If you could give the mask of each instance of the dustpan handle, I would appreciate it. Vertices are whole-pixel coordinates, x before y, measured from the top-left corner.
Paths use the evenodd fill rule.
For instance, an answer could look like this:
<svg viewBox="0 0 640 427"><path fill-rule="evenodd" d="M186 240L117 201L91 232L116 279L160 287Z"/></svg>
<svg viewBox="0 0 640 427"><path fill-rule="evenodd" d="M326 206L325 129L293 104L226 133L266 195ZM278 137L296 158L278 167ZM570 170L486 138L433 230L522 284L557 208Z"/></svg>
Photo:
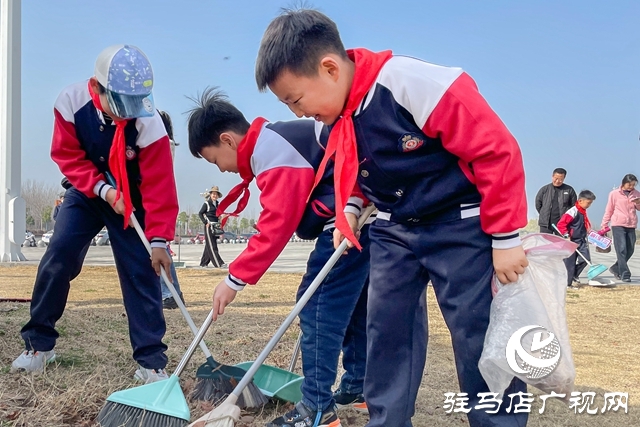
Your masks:
<svg viewBox="0 0 640 427"><path fill-rule="evenodd" d="M195 336L197 334L198 330L186 308L180 296L172 283L169 279L165 270L161 267L161 276L172 295L181 312L192 332ZM130 216L130 220L140 239L150 255L152 255L152 248L133 211ZM206 358L211 357L211 353L203 340L199 344ZM109 172L105 172L105 175L109 184L116 188L116 184L112 176Z"/></svg>
<svg viewBox="0 0 640 427"><path fill-rule="evenodd" d="M290 313L280 326L275 334L270 340L235 388L229 397L234 400L238 398L244 389L252 380L254 376L267 357L293 322L308 301L347 248L348 240L345 238L329 259L305 292L303 294ZM369 217L375 210L375 206L369 205L362 213L360 217L358 226L361 228Z"/></svg>
<svg viewBox="0 0 640 427"><path fill-rule="evenodd" d="M294 348L291 360L288 369L289 372L293 372L295 368L297 361L300 352L302 335L302 331L300 331L296 342Z"/></svg>

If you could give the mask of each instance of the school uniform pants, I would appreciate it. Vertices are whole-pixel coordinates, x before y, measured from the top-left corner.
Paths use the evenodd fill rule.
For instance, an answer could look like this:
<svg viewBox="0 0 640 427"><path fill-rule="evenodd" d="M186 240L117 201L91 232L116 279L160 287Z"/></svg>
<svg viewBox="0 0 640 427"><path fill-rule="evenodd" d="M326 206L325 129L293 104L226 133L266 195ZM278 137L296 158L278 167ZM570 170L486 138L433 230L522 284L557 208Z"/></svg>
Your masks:
<svg viewBox="0 0 640 427"><path fill-rule="evenodd" d="M367 324L367 360L364 392L370 415L369 427L410 427L418 391L423 376L427 346L427 317L424 293L427 283L431 280L438 304L451 334L460 391L468 394L468 419L471 427L502 426L526 426L527 413L507 414L508 393L526 392L526 384L515 379L505 392L505 401L494 415L473 408L479 401L478 393L490 392L479 371L478 366L489 321L490 305L492 300L491 283L493 271L491 237L481 230L479 216L459 220L459 212L455 218L438 223L408 225L377 219L370 229L371 247L371 262ZM444 404L444 393L458 390L439 389Z"/></svg>
<svg viewBox="0 0 640 427"><path fill-rule="evenodd" d="M570 286L574 280L579 281L579 276L587 265L586 261L576 253L576 252L580 252L587 260L591 261L588 243L585 239L579 239L571 240L578 245L577 250L564 260L568 276L568 286Z"/></svg>
<svg viewBox="0 0 640 427"><path fill-rule="evenodd" d="M369 266L369 242L368 225L361 230L360 242L363 250L352 249L340 258L303 309L299 316L302 335L301 349L304 379L301 388L303 404L312 409L323 411L333 406L334 402L331 388L335 382L340 352L343 351L343 365L346 372L342 377L340 387L347 394L363 394L366 354L366 313ZM333 241L333 229L323 232L318 238L307 264L307 269L297 293L297 300L304 293L334 252Z"/></svg>
<svg viewBox="0 0 640 427"><path fill-rule="evenodd" d="M89 198L76 189L72 188L66 192L65 201L61 206L50 243L38 267L30 310L31 318L21 331L27 350L48 351L54 348L58 335L55 325L64 312L71 282L81 271L88 244L105 225L108 229L129 326L129 334L135 360L145 368L154 369L165 368L167 361L165 353L167 347L162 341L166 327L163 314L161 292L158 277L151 265L148 252L133 228L124 229L124 217L115 213L107 203L99 198ZM144 228L144 211L140 207L134 213Z"/></svg>

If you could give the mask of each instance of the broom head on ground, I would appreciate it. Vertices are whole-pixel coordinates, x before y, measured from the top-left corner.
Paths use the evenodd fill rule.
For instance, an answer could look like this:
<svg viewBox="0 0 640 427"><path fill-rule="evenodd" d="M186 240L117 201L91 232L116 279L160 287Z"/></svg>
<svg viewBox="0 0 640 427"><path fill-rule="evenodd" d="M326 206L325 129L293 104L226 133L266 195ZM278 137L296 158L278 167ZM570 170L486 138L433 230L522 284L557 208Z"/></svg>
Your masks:
<svg viewBox="0 0 640 427"><path fill-rule="evenodd" d="M246 373L245 369L221 364L209 356L206 362L198 368L196 375L198 381L190 395L191 400L198 400L216 403L227 397ZM237 405L243 409L256 409L261 407L268 402L268 399L252 381L243 391L237 401Z"/></svg>
<svg viewBox="0 0 640 427"><path fill-rule="evenodd" d="M190 411L181 389L176 375L172 375L169 379L152 383L137 387L112 393L108 398L107 402L99 414L97 420L100 426L105 427L183 427L187 425L190 419ZM154 399L150 399L149 396L158 396Z"/></svg>

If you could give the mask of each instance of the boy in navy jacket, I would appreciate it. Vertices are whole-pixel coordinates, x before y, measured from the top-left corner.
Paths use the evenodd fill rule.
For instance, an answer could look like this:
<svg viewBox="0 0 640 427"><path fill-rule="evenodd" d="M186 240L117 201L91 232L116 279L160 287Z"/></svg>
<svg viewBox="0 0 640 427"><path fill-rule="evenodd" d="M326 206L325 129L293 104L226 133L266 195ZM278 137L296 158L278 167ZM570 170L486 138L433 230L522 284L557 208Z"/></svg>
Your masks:
<svg viewBox="0 0 640 427"><path fill-rule="evenodd" d="M248 185L254 178L260 191L260 203L263 209L256 225L258 233L250 238L247 247L229 266L229 274L214 290L214 318L223 313L224 309L247 284L255 284L283 250L294 231L304 239L317 239L298 293L299 299L333 253L334 205L333 177L331 168L326 169L322 180L312 193L314 175L322 160L328 129L310 120L270 123L260 117L250 123L220 92L206 90L189 118L189 146L192 154L218 166L221 171L239 173L243 182L231 190L218 206L218 216L225 217L224 212L233 202L240 199L233 215L239 214L249 200ZM293 411L272 421L268 426L292 426L318 416L317 407L330 408L320 413L319 426L340 426L340 421L335 410L335 402L366 411L366 404L362 397L366 349L366 298L369 269L368 238L368 225L361 232L362 252L353 252L341 258L300 313L300 324L303 335L301 344L304 378L301 388L303 398ZM345 372L339 390L332 396L331 388L336 378L338 359L342 347ZM359 213L364 203L361 194L349 199L348 212Z"/></svg>
<svg viewBox="0 0 640 427"><path fill-rule="evenodd" d="M484 100L470 76L460 69L435 65L417 59L363 49L345 50L335 23L315 10L286 11L272 22L264 33L258 55L255 74L259 90L269 89L299 117L312 117L332 127L325 156L318 173L321 177L327 160L335 160L336 210L336 243L344 236L359 247L354 231L357 216L343 211L348 195L357 187L379 208L378 220L370 227L371 265L367 327L368 346L365 395L371 417L368 427L410 427L426 357L427 325L425 306L425 285L431 280L438 302L451 333L460 389L467 394L470 426L521 426L526 424L527 413L506 413L507 403L494 416L476 408L480 394L489 390L477 367L489 319L492 277L495 272L502 283L515 282L528 264L517 231L527 223L523 162L516 140ZM505 394L526 390L524 382L514 381Z"/></svg>
<svg viewBox="0 0 640 427"><path fill-rule="evenodd" d="M55 117L51 156L72 186L67 191L56 220L53 237L38 267L30 311L31 318L21 331L26 350L12 363L12 370L43 371L46 364L55 360L54 348L58 335L54 325L64 312L71 281L79 274L89 242L103 227L107 227L123 294L134 358L138 363L136 378L147 383L168 378L164 369L167 363L166 346L162 341L166 329L158 273L162 267L169 273L171 261L166 249L166 241L173 239L178 206L169 141L161 119L155 112L151 91L154 83L151 65L142 51L131 45L114 45L101 52L96 62L94 78L66 87L57 98L54 108ZM135 230L128 226L130 214L134 211L152 245L151 259ZM114 176L117 188L107 185L106 172Z"/></svg>
<svg viewBox="0 0 640 427"><path fill-rule="evenodd" d="M596 198L595 194L588 190L584 190L579 193L577 203L565 213L564 213L558 222L557 227L560 232L567 238L578 245L577 250L588 260L590 260L590 256L588 240L588 235L591 230L591 225L586 212ZM564 261L567 268L568 278L568 287L574 286L574 281L578 286L580 283L579 277L587 264L585 260L574 252L571 256L567 257Z"/></svg>

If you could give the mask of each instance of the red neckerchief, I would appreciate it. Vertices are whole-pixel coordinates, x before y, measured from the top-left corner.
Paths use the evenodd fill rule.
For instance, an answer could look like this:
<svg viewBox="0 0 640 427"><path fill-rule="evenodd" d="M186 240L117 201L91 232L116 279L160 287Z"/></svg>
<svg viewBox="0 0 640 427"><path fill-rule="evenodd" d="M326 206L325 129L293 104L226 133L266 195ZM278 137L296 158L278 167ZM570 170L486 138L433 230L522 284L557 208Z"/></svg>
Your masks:
<svg viewBox="0 0 640 427"><path fill-rule="evenodd" d="M579 204L580 203L576 202L575 205L579 213L581 213L584 217L585 226L588 232L591 228L591 225L587 215L586 209L582 208Z"/></svg>
<svg viewBox="0 0 640 427"><path fill-rule="evenodd" d="M126 169L126 159L125 150L126 144L124 130L129 120L113 120L116 126L116 130L110 150L109 159L109 169L113 176L116 183L116 197L115 202L117 202L122 194L124 198L125 213L124 214L124 228L127 228L130 216L133 211L133 207L131 199L127 172ZM88 88L91 98L95 107L104 113L99 94L95 94L89 82Z"/></svg>
<svg viewBox="0 0 640 427"><path fill-rule="evenodd" d="M246 134L239 144L237 150L237 157L238 169L240 176L243 180L240 184L236 185L219 204L216 213L219 218L223 214L228 215L220 221L223 227L230 216L238 216L245 208L248 202L250 195L248 187L254 177L251 167L250 162L257 140L264 124L268 121L261 117L257 117L252 123ZM226 214L225 210L234 202L240 198L234 212Z"/></svg>
<svg viewBox="0 0 640 427"><path fill-rule="evenodd" d="M330 134L325 154L315 178L314 188L322 178L327 162L335 156L334 182L336 202L336 226L358 249L362 249L347 221L344 213L344 209L356 183L358 166L356 138L352 115L361 103L365 96L372 86L385 63L393 56L390 50L377 53L361 48L346 51L348 56L355 64L355 70L349 96L340 117L336 122Z"/></svg>

